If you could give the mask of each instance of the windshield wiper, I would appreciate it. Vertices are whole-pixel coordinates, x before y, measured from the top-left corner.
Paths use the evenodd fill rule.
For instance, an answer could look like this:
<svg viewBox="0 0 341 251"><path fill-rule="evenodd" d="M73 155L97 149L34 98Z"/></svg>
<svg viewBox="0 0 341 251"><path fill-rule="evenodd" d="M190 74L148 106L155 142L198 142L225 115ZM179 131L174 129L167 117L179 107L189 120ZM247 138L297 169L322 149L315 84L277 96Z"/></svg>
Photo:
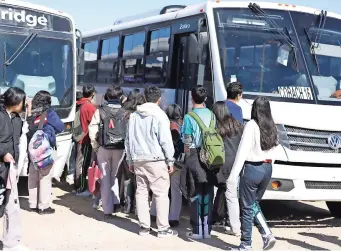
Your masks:
<svg viewBox="0 0 341 251"><path fill-rule="evenodd" d="M310 53L312 56L314 65L315 65L318 75L320 75L320 71L318 62L317 57L315 52L315 48L318 48L314 46L309 35L309 33L307 29L308 28L304 28L305 33L309 44L310 49Z"/></svg>
<svg viewBox="0 0 341 251"><path fill-rule="evenodd" d="M319 46L322 35L322 31L324 28L326 23L327 17L327 11L324 11L322 10L319 16L319 23L316 35L314 44L314 48L318 48Z"/></svg>
<svg viewBox="0 0 341 251"><path fill-rule="evenodd" d="M10 66L18 57L27 47L37 36L37 33L33 33L26 37L26 38L23 42L18 48L12 55L9 59L4 62L4 66Z"/></svg>
<svg viewBox="0 0 341 251"><path fill-rule="evenodd" d="M264 10L258 5L255 3L250 3L248 6L250 9L252 11L260 18L264 19L274 27L283 37L286 42L291 48L295 48L295 46L291 39L284 33L282 29L278 26L276 22L270 18L268 16ZM281 37L280 39L282 39Z"/></svg>

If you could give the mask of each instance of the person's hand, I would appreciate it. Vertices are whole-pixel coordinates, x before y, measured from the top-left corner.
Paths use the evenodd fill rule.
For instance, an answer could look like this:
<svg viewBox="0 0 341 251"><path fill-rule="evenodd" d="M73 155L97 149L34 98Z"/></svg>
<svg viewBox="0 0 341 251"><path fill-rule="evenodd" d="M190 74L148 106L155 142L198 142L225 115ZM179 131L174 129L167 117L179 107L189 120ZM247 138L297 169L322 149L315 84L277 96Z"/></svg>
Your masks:
<svg viewBox="0 0 341 251"><path fill-rule="evenodd" d="M31 98L30 100L27 96L26 101L26 108L27 116L31 116L32 112L32 103Z"/></svg>
<svg viewBox="0 0 341 251"><path fill-rule="evenodd" d="M8 153L4 156L3 161L6 163L15 163L15 161L13 157L10 153Z"/></svg>
<svg viewBox="0 0 341 251"><path fill-rule="evenodd" d="M331 96L333 98L341 99L341 90L338 90L334 92Z"/></svg>
<svg viewBox="0 0 341 251"><path fill-rule="evenodd" d="M129 166L129 171L132 173L134 173L134 166Z"/></svg>
<svg viewBox="0 0 341 251"><path fill-rule="evenodd" d="M168 173L171 174L174 172L174 166L168 166Z"/></svg>

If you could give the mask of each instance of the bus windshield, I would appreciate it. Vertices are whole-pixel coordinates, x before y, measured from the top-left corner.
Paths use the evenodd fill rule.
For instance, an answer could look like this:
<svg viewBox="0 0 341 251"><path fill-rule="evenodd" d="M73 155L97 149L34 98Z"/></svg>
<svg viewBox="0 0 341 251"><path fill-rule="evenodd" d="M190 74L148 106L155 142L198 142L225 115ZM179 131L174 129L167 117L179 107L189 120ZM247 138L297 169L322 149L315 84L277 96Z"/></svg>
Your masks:
<svg viewBox="0 0 341 251"><path fill-rule="evenodd" d="M38 34L27 46L10 65L4 67L4 61L10 59L27 37L27 35L23 35L7 33L0 33L0 63L3 67L1 68L0 87L2 93L6 88L15 86L24 90L28 96L32 98L39 90L45 90L51 93L52 99L52 105L61 118L66 118L71 111L73 99L73 77L72 40L52 38L53 37L44 37Z"/></svg>
<svg viewBox="0 0 341 251"><path fill-rule="evenodd" d="M245 95L260 95L267 96L275 100L291 100L294 102L299 102L314 103L314 96L307 75L302 53L300 52L293 25L288 12L277 10L265 10L267 14L266 18L262 17L260 18L247 8L227 9L215 9L215 17L218 42L223 76L226 84L230 82L238 81L242 83Z"/></svg>
<svg viewBox="0 0 341 251"><path fill-rule="evenodd" d="M311 74L317 98L317 103L324 104L341 105L341 20L329 17L327 17L324 27L315 26L320 16L304 13L292 13L293 20L297 31L308 66L309 70ZM305 35L303 30L305 30Z"/></svg>

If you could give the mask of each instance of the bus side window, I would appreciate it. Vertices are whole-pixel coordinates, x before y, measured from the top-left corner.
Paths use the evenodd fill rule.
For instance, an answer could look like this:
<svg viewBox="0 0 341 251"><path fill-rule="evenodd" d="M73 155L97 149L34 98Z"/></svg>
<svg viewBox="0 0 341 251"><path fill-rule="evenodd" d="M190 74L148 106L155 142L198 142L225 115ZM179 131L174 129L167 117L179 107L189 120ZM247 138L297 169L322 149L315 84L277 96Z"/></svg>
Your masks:
<svg viewBox="0 0 341 251"><path fill-rule="evenodd" d="M85 83L94 82L96 81L97 73L97 57L98 45L98 41L90 41L92 42L85 43L84 46L84 50L85 56L84 54L85 61L84 72L84 76L81 76L81 82Z"/></svg>
<svg viewBox="0 0 341 251"><path fill-rule="evenodd" d="M124 37L123 50L123 55L121 63L121 83L130 85L135 84L140 85L144 83L144 64L145 66L144 57L145 36L145 32L139 32L132 35L128 35Z"/></svg>
<svg viewBox="0 0 341 251"><path fill-rule="evenodd" d="M117 35L116 37L112 37L107 39L102 40L102 44L101 49L100 58L98 62L98 71L97 78L98 82L107 83L114 83L118 81L116 69L118 56L119 42L119 38Z"/></svg>
<svg viewBox="0 0 341 251"><path fill-rule="evenodd" d="M166 27L160 29L151 31L148 35L150 43L147 52L146 60L145 79L145 83L148 84L158 85L161 87L166 87L167 73L168 62L169 50L169 46L170 28Z"/></svg>

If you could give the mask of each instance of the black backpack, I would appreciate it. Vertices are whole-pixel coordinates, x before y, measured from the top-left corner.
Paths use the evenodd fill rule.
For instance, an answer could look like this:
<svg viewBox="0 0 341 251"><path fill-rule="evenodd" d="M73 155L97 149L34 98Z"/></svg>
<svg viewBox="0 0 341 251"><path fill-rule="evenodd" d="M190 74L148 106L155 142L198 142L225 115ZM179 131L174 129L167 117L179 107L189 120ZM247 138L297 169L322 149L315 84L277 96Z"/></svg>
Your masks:
<svg viewBox="0 0 341 251"><path fill-rule="evenodd" d="M127 122L125 118L125 108L112 108L108 106L101 106L99 109L100 117L101 123L100 121L99 133L98 135L99 139L98 141L100 146L104 148L111 149L124 149L124 142L126 135L126 128Z"/></svg>

